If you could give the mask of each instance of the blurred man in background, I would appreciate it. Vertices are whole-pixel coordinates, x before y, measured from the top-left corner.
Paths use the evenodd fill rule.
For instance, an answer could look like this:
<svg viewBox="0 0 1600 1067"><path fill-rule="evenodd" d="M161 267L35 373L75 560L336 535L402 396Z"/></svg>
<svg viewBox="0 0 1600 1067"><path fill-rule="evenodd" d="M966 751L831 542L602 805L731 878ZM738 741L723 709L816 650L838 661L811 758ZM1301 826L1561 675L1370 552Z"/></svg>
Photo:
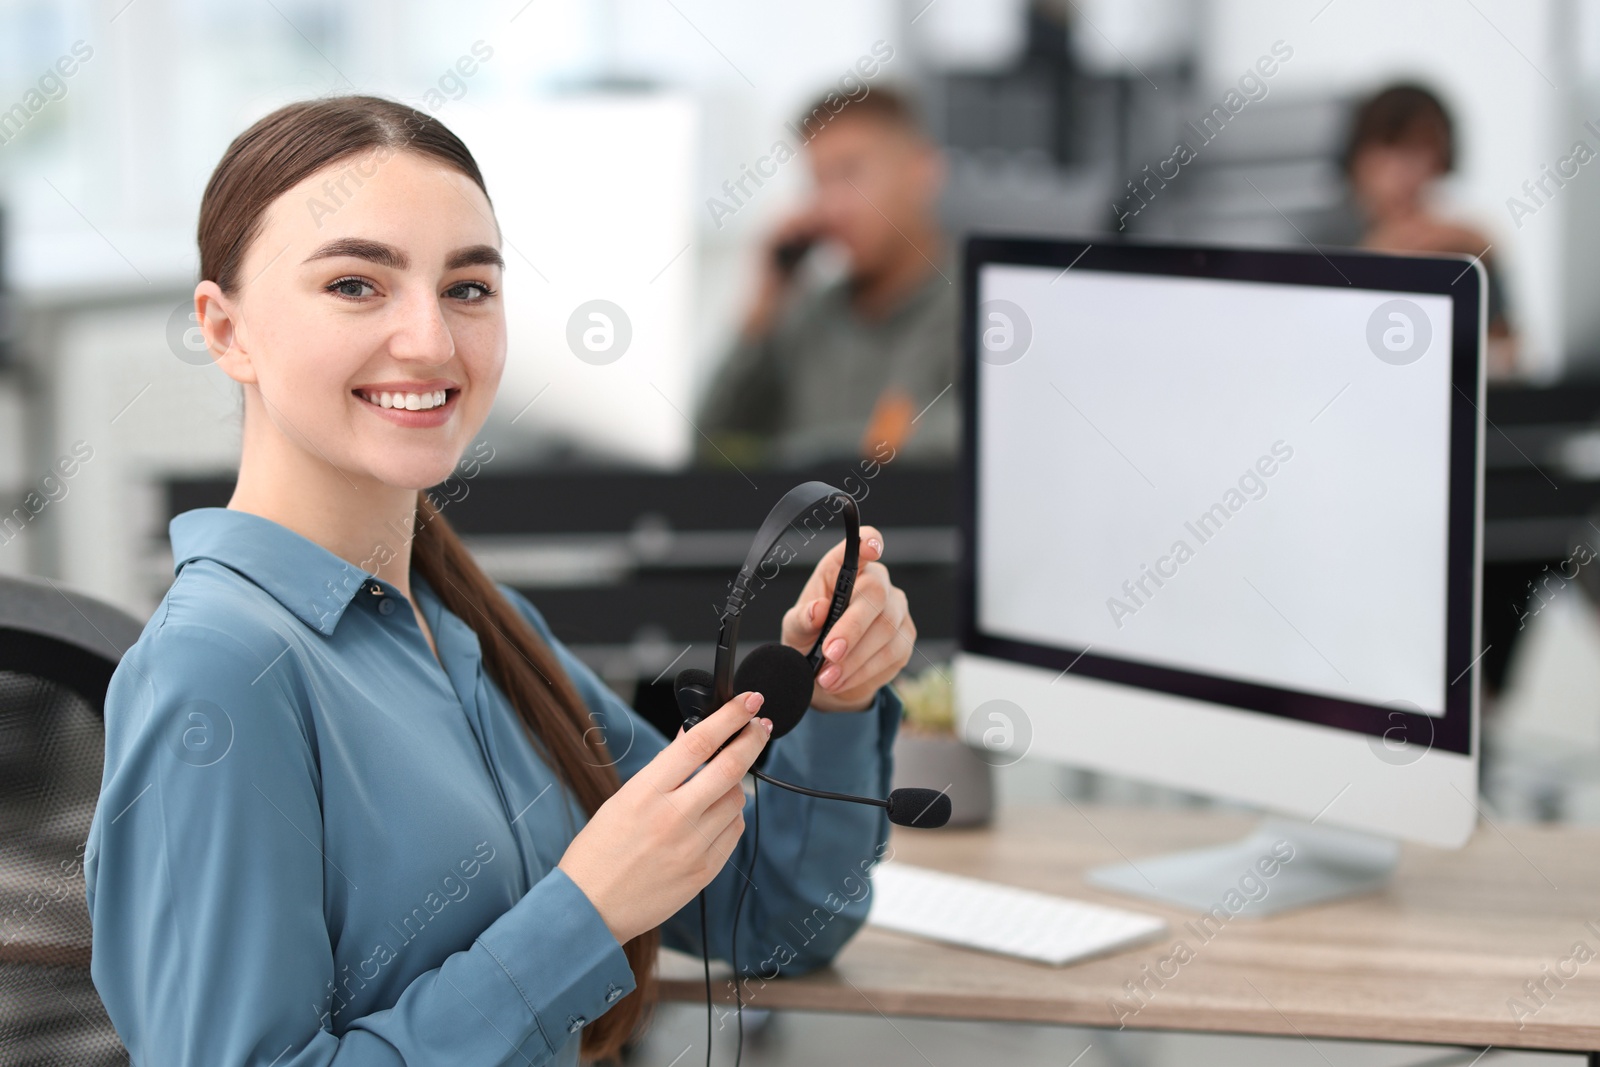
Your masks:
<svg viewBox="0 0 1600 1067"><path fill-rule="evenodd" d="M1453 121L1438 97L1419 85L1404 83L1385 87L1359 106L1351 126L1344 162L1352 193L1366 225L1361 246L1381 251L1407 253L1455 253L1479 257L1488 273L1488 363L1491 376L1507 376L1515 370L1515 341L1507 318L1504 288L1490 251L1491 242L1477 230L1443 217L1434 199L1437 182L1454 168L1456 153Z"/></svg>
<svg viewBox="0 0 1600 1067"><path fill-rule="evenodd" d="M959 420L956 390L958 296L951 254L936 215L944 168L939 150L923 132L906 98L886 88L875 88L832 113L820 100L799 123L815 187L805 207L778 227L762 250L758 287L736 342L701 408L699 425L716 446L703 448L706 461L798 465L861 457L948 461L956 454ZM849 264L844 278L830 285L806 285L800 267L811 247L824 240L838 246Z"/></svg>

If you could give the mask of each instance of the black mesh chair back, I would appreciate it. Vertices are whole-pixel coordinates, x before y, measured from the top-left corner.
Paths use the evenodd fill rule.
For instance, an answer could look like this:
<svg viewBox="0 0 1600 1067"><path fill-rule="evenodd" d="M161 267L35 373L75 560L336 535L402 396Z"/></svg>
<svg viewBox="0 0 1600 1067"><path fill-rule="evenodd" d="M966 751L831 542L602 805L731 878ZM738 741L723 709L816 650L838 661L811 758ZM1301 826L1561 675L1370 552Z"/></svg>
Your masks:
<svg viewBox="0 0 1600 1067"><path fill-rule="evenodd" d="M0 1065L126 1065L129 1061L90 980L91 929L84 894L83 854L100 787L104 754L104 702L109 681L122 654L138 637L143 625L126 613L52 583L0 577Z"/></svg>

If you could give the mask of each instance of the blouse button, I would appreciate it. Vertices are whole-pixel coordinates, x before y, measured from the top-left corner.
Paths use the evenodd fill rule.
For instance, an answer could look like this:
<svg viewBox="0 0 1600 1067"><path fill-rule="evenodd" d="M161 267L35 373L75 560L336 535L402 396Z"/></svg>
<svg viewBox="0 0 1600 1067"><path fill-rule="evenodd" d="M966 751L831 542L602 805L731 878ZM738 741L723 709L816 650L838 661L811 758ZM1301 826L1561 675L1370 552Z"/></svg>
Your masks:
<svg viewBox="0 0 1600 1067"><path fill-rule="evenodd" d="M607 994L605 999L607 1003L613 1003L623 995L622 989L613 983L608 986Z"/></svg>
<svg viewBox="0 0 1600 1067"><path fill-rule="evenodd" d="M569 1016L568 1025L568 1030L569 1034L577 1034L587 1022L585 1016Z"/></svg>
<svg viewBox="0 0 1600 1067"><path fill-rule="evenodd" d="M393 599L386 596L379 600L378 605L378 610L380 614L387 616L393 613L396 609Z"/></svg>

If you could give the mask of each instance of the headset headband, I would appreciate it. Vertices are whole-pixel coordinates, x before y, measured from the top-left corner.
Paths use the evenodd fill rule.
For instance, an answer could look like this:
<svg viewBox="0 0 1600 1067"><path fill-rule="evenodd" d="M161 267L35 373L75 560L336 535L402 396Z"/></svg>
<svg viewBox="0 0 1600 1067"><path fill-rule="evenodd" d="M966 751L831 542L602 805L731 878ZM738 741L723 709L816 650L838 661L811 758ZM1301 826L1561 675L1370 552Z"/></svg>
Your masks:
<svg viewBox="0 0 1600 1067"><path fill-rule="evenodd" d="M751 583L756 577L756 572L778 546L789 528L809 514L816 515L819 508L825 512L818 517L818 532L827 519L842 512L845 519L845 552L828 615L806 660L813 673L821 665L823 641L848 605L859 565L859 514L855 500L848 494L822 481L809 481L790 490L772 509L758 530L749 553L735 580L721 616L713 676L716 706L723 704L732 698L733 662L736 649L741 612L749 600Z"/></svg>

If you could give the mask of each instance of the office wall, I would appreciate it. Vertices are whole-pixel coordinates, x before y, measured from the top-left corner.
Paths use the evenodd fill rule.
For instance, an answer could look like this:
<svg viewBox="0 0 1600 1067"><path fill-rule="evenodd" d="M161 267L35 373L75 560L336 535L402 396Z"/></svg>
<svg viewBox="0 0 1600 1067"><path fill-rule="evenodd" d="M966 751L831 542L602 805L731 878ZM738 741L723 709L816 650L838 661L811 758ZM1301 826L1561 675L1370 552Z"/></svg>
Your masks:
<svg viewBox="0 0 1600 1067"><path fill-rule="evenodd" d="M698 110L685 93L670 91L622 94L584 92L531 101L507 100L458 114L452 126L474 152L488 184L506 246L507 363L496 405L495 437L522 432L560 438L596 452L647 465L675 466L688 461L694 432L691 423L692 302L697 278L691 190L699 136ZM598 328L608 350L592 352L582 344L583 332ZM597 299L612 305L602 321L591 319ZM579 348L573 347L569 323L580 323Z"/></svg>

